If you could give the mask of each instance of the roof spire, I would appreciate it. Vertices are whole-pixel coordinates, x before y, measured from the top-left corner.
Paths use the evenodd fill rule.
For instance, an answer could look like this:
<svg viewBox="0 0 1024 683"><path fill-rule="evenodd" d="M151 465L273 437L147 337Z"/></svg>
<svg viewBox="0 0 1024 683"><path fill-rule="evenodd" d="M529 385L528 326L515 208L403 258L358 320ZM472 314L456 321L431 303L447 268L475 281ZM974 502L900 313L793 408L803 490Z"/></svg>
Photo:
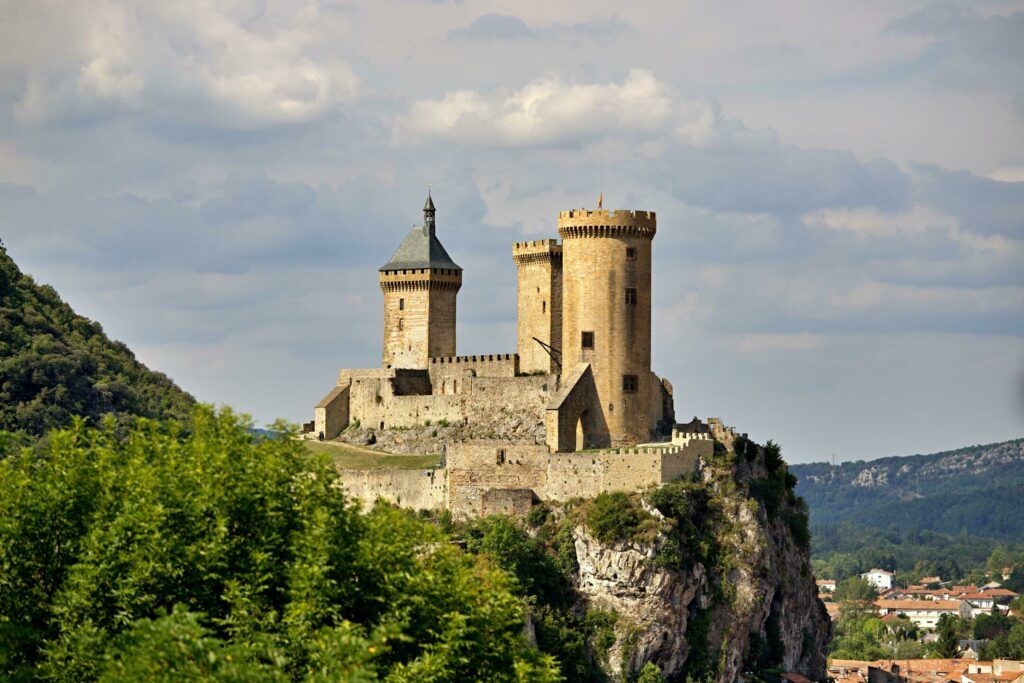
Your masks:
<svg viewBox="0 0 1024 683"><path fill-rule="evenodd" d="M425 235L432 237L435 235L435 215L436 211L431 196L430 186L428 183L428 195L423 210L424 219L423 226L423 231Z"/></svg>

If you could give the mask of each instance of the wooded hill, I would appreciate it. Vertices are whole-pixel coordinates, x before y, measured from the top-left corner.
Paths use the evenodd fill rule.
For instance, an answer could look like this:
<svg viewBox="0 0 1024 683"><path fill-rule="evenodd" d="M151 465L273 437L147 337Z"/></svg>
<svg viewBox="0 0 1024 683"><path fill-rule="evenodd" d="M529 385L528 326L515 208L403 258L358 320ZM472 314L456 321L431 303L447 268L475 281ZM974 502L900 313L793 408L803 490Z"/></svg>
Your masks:
<svg viewBox="0 0 1024 683"><path fill-rule="evenodd" d="M1016 540L1024 537L1024 438L1000 443L968 447L934 454L884 458L867 462L859 461L833 465L822 463L792 465L790 469L799 479L797 491L808 502L812 524L849 521L868 527L885 528L895 525L900 528Z"/></svg>
<svg viewBox="0 0 1024 683"><path fill-rule="evenodd" d="M178 387L164 374L152 371L138 361L126 345L107 337L100 324L75 313L50 286L37 284L31 277L22 273L0 243L0 430L14 433L26 439L40 436L51 429L66 426L74 415L97 419L106 414L183 419L189 416L195 398Z"/></svg>

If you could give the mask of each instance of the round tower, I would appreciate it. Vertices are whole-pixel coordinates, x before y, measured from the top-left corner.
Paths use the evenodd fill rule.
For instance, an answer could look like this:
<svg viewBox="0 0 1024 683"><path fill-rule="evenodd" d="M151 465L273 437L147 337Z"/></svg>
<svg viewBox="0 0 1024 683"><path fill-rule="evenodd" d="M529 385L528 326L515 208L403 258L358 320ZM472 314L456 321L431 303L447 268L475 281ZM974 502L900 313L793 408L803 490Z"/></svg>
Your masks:
<svg viewBox="0 0 1024 683"><path fill-rule="evenodd" d="M559 213L558 228L562 240L563 264L562 339L563 373L582 363L590 363L597 395L596 404L587 409L597 412L589 416L590 434L585 434L585 445L592 447L631 445L648 441L651 435L652 396L651 351L651 245L656 232L655 212L619 210L572 210Z"/></svg>

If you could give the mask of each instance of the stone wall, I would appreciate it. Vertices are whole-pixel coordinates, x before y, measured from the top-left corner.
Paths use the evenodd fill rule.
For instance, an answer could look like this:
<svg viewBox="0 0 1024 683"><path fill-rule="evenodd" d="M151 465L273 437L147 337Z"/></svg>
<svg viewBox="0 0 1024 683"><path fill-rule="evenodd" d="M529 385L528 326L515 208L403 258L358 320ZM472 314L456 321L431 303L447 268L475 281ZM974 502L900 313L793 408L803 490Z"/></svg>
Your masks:
<svg viewBox="0 0 1024 683"><path fill-rule="evenodd" d="M464 376L468 374L480 377L515 377L519 374L520 360L518 354L506 354L489 354L465 356L454 356L431 358L429 364L430 376L435 382L439 379Z"/></svg>
<svg viewBox="0 0 1024 683"><path fill-rule="evenodd" d="M388 378L352 378L350 393L350 413L352 421L358 419L363 426L379 429L410 427L420 425L429 420L434 423L445 420L450 423L469 422L485 424L511 417L540 420L551 395L557 389L557 377L551 376L500 377L482 376L444 377L439 375L432 381L434 393L426 395L396 395Z"/></svg>
<svg viewBox="0 0 1024 683"><path fill-rule="evenodd" d="M379 498L402 507L417 510L439 510L444 508L446 503L446 472L443 468L434 470L340 470L346 492L351 496L360 500L367 509Z"/></svg>
<svg viewBox="0 0 1024 683"><path fill-rule="evenodd" d="M531 489L491 489L482 495L480 515L485 517L490 515L499 514L522 517L529 513L535 503L535 495Z"/></svg>
<svg viewBox="0 0 1024 683"><path fill-rule="evenodd" d="M449 509L458 519L480 515L491 491L502 490L530 489L540 500L563 501L578 497L589 498L603 492L618 491L633 491L661 484L695 471L700 458L711 456L711 441L696 442L686 447L642 447L590 453L548 453L543 445L494 440L456 443L449 447L447 456Z"/></svg>
<svg viewBox="0 0 1024 683"><path fill-rule="evenodd" d="M543 445L496 441L457 442L448 448L446 463L448 474L448 505L453 515L459 518L467 518L477 516L482 508L483 496L493 489L531 489L539 495L546 485L548 461L547 448Z"/></svg>

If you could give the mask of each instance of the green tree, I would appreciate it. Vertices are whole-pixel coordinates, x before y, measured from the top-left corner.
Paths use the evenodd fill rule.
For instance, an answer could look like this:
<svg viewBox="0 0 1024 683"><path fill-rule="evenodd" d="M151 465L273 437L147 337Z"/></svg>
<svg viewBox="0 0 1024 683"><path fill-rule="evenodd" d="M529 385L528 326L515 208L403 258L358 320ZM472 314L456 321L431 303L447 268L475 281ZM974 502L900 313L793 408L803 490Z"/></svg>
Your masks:
<svg viewBox="0 0 1024 683"><path fill-rule="evenodd" d="M654 664L648 661L641 670L636 680L636 683L664 683L665 679L660 669Z"/></svg>
<svg viewBox="0 0 1024 683"><path fill-rule="evenodd" d="M201 407L193 414L187 434L180 423L137 420L126 434L112 417L93 429L78 419L69 429L51 434L43 454L23 450L0 459L0 679L75 681L136 679L421 681L428 680L558 681L555 660L528 646L523 636L524 606L516 580L487 557L466 554L437 529L406 512L381 505L364 514L344 497L335 470L291 438L254 438L243 421L230 412Z"/></svg>
<svg viewBox="0 0 1024 683"><path fill-rule="evenodd" d="M942 614L937 625L937 630L938 638L933 646L933 652L937 658L957 658L961 653L959 646L959 637L955 620L947 614Z"/></svg>

